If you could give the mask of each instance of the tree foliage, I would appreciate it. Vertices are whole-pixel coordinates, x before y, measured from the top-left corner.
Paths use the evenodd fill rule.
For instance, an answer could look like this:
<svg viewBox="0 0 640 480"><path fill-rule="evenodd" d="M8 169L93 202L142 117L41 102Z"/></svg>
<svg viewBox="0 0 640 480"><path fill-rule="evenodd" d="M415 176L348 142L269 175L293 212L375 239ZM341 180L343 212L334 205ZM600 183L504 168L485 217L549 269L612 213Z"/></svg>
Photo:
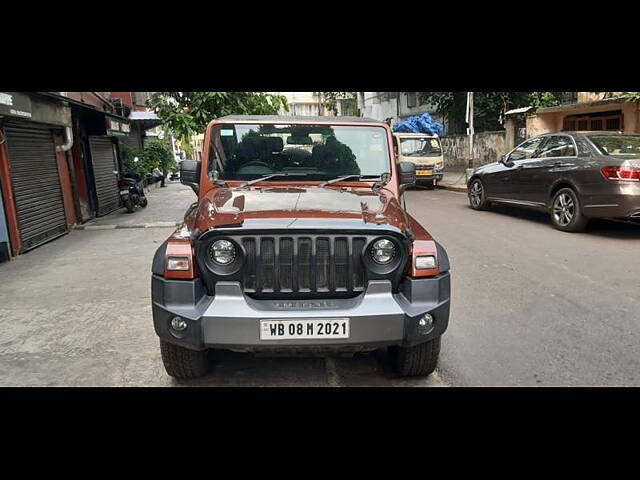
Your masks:
<svg viewBox="0 0 640 480"><path fill-rule="evenodd" d="M334 115L338 115L338 100L351 100L356 101L357 97L357 92L319 92L321 102L325 108L332 112Z"/></svg>
<svg viewBox="0 0 640 480"><path fill-rule="evenodd" d="M207 124L213 119L227 115L238 114L275 115L283 108L288 111L286 97L279 95L274 95L262 92L154 92L148 101L148 105L158 116L167 130L171 132L175 137L188 144L192 135L203 133Z"/></svg>
<svg viewBox="0 0 640 480"><path fill-rule="evenodd" d="M477 130L488 130L501 128L501 121L504 117L504 113L511 109L529 106L536 108L551 106L559 104L560 92L474 92L474 123ZM467 92L420 92L420 102L433 104L438 113L444 116L454 128L464 126L467 96Z"/></svg>
<svg viewBox="0 0 640 480"><path fill-rule="evenodd" d="M625 101L635 103L640 106L640 92L624 92L623 97Z"/></svg>
<svg viewBox="0 0 640 480"><path fill-rule="evenodd" d="M177 164L174 158L171 147L166 141L153 139L150 139L145 142L145 146L143 150L130 148L125 145L121 145L120 149L124 170L127 173L137 174L142 178L146 178L152 175L153 170L157 168L166 173L170 172L177 168ZM139 161L134 161L136 157Z"/></svg>
<svg viewBox="0 0 640 480"><path fill-rule="evenodd" d="M164 173L167 174L177 165L170 145L166 141L157 139L151 139L146 142L143 150L141 153L140 161L158 168Z"/></svg>

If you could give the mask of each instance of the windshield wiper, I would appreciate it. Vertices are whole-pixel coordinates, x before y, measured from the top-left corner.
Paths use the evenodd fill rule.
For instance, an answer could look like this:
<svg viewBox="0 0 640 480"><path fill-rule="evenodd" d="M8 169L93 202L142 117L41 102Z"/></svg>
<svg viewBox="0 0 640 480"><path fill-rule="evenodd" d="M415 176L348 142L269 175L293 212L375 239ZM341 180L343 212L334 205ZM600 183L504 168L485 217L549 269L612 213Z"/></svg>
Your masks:
<svg viewBox="0 0 640 480"><path fill-rule="evenodd" d="M324 187L328 185L336 183L341 181L348 180L354 178L358 179L358 180L366 178L371 178L380 179L380 175L368 175L350 174L352 175L347 175L326 181L319 185L319 187Z"/></svg>
<svg viewBox="0 0 640 480"><path fill-rule="evenodd" d="M259 182L267 180L274 177L298 176L302 177L308 175L305 173L275 173L269 175L248 181L240 185L240 189L241 188L252 185Z"/></svg>

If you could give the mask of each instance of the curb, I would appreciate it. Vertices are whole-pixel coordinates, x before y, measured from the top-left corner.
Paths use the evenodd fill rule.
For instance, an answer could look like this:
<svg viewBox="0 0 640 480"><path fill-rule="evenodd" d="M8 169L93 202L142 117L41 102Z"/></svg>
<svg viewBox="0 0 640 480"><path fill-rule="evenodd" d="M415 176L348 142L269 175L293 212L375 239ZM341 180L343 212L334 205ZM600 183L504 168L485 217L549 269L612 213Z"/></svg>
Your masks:
<svg viewBox="0 0 640 480"><path fill-rule="evenodd" d="M442 189L451 191L467 193L467 189L466 186L462 187L451 185L442 184L438 184L437 187L438 189Z"/></svg>
<svg viewBox="0 0 640 480"><path fill-rule="evenodd" d="M183 223L179 222L158 222L156 223L139 224L121 225L84 225L76 226L73 230L105 230L120 229L143 228L170 228L179 226Z"/></svg>

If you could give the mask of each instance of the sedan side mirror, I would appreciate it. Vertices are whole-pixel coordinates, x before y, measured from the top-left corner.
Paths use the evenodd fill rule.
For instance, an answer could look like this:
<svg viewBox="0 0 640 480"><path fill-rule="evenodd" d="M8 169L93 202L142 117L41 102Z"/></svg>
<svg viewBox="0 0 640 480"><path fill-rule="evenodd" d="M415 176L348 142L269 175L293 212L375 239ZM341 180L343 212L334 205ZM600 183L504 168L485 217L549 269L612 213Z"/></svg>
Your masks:
<svg viewBox="0 0 640 480"><path fill-rule="evenodd" d="M509 168L513 167L514 165L514 163L510 160L509 159L509 155L507 154L503 154L499 162L500 163Z"/></svg>
<svg viewBox="0 0 640 480"><path fill-rule="evenodd" d="M416 167L414 163L410 162L398 162L399 179L400 191L401 193L408 189L410 186L414 186L416 181Z"/></svg>
<svg viewBox="0 0 640 480"><path fill-rule="evenodd" d="M183 160L180 164L180 180L182 184L190 186L197 195L199 194L199 183L201 171L201 163L196 161L190 160Z"/></svg>

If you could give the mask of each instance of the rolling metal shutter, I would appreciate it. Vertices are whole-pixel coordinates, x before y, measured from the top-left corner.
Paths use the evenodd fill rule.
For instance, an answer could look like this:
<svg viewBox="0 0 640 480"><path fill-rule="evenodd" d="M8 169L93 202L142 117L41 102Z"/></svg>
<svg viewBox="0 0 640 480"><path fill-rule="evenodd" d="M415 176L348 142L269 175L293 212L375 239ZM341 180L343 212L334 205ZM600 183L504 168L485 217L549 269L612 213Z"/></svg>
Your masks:
<svg viewBox="0 0 640 480"><path fill-rule="evenodd" d="M102 216L114 211L120 207L120 198L118 184L118 170L115 157L114 146L112 139L108 137L90 137L90 143L94 174L98 207L97 215Z"/></svg>
<svg viewBox="0 0 640 480"><path fill-rule="evenodd" d="M18 226L21 241L20 252L24 252L67 232L63 198L55 150L55 144L52 130L44 128L8 123L5 130L14 200L16 205Z"/></svg>

